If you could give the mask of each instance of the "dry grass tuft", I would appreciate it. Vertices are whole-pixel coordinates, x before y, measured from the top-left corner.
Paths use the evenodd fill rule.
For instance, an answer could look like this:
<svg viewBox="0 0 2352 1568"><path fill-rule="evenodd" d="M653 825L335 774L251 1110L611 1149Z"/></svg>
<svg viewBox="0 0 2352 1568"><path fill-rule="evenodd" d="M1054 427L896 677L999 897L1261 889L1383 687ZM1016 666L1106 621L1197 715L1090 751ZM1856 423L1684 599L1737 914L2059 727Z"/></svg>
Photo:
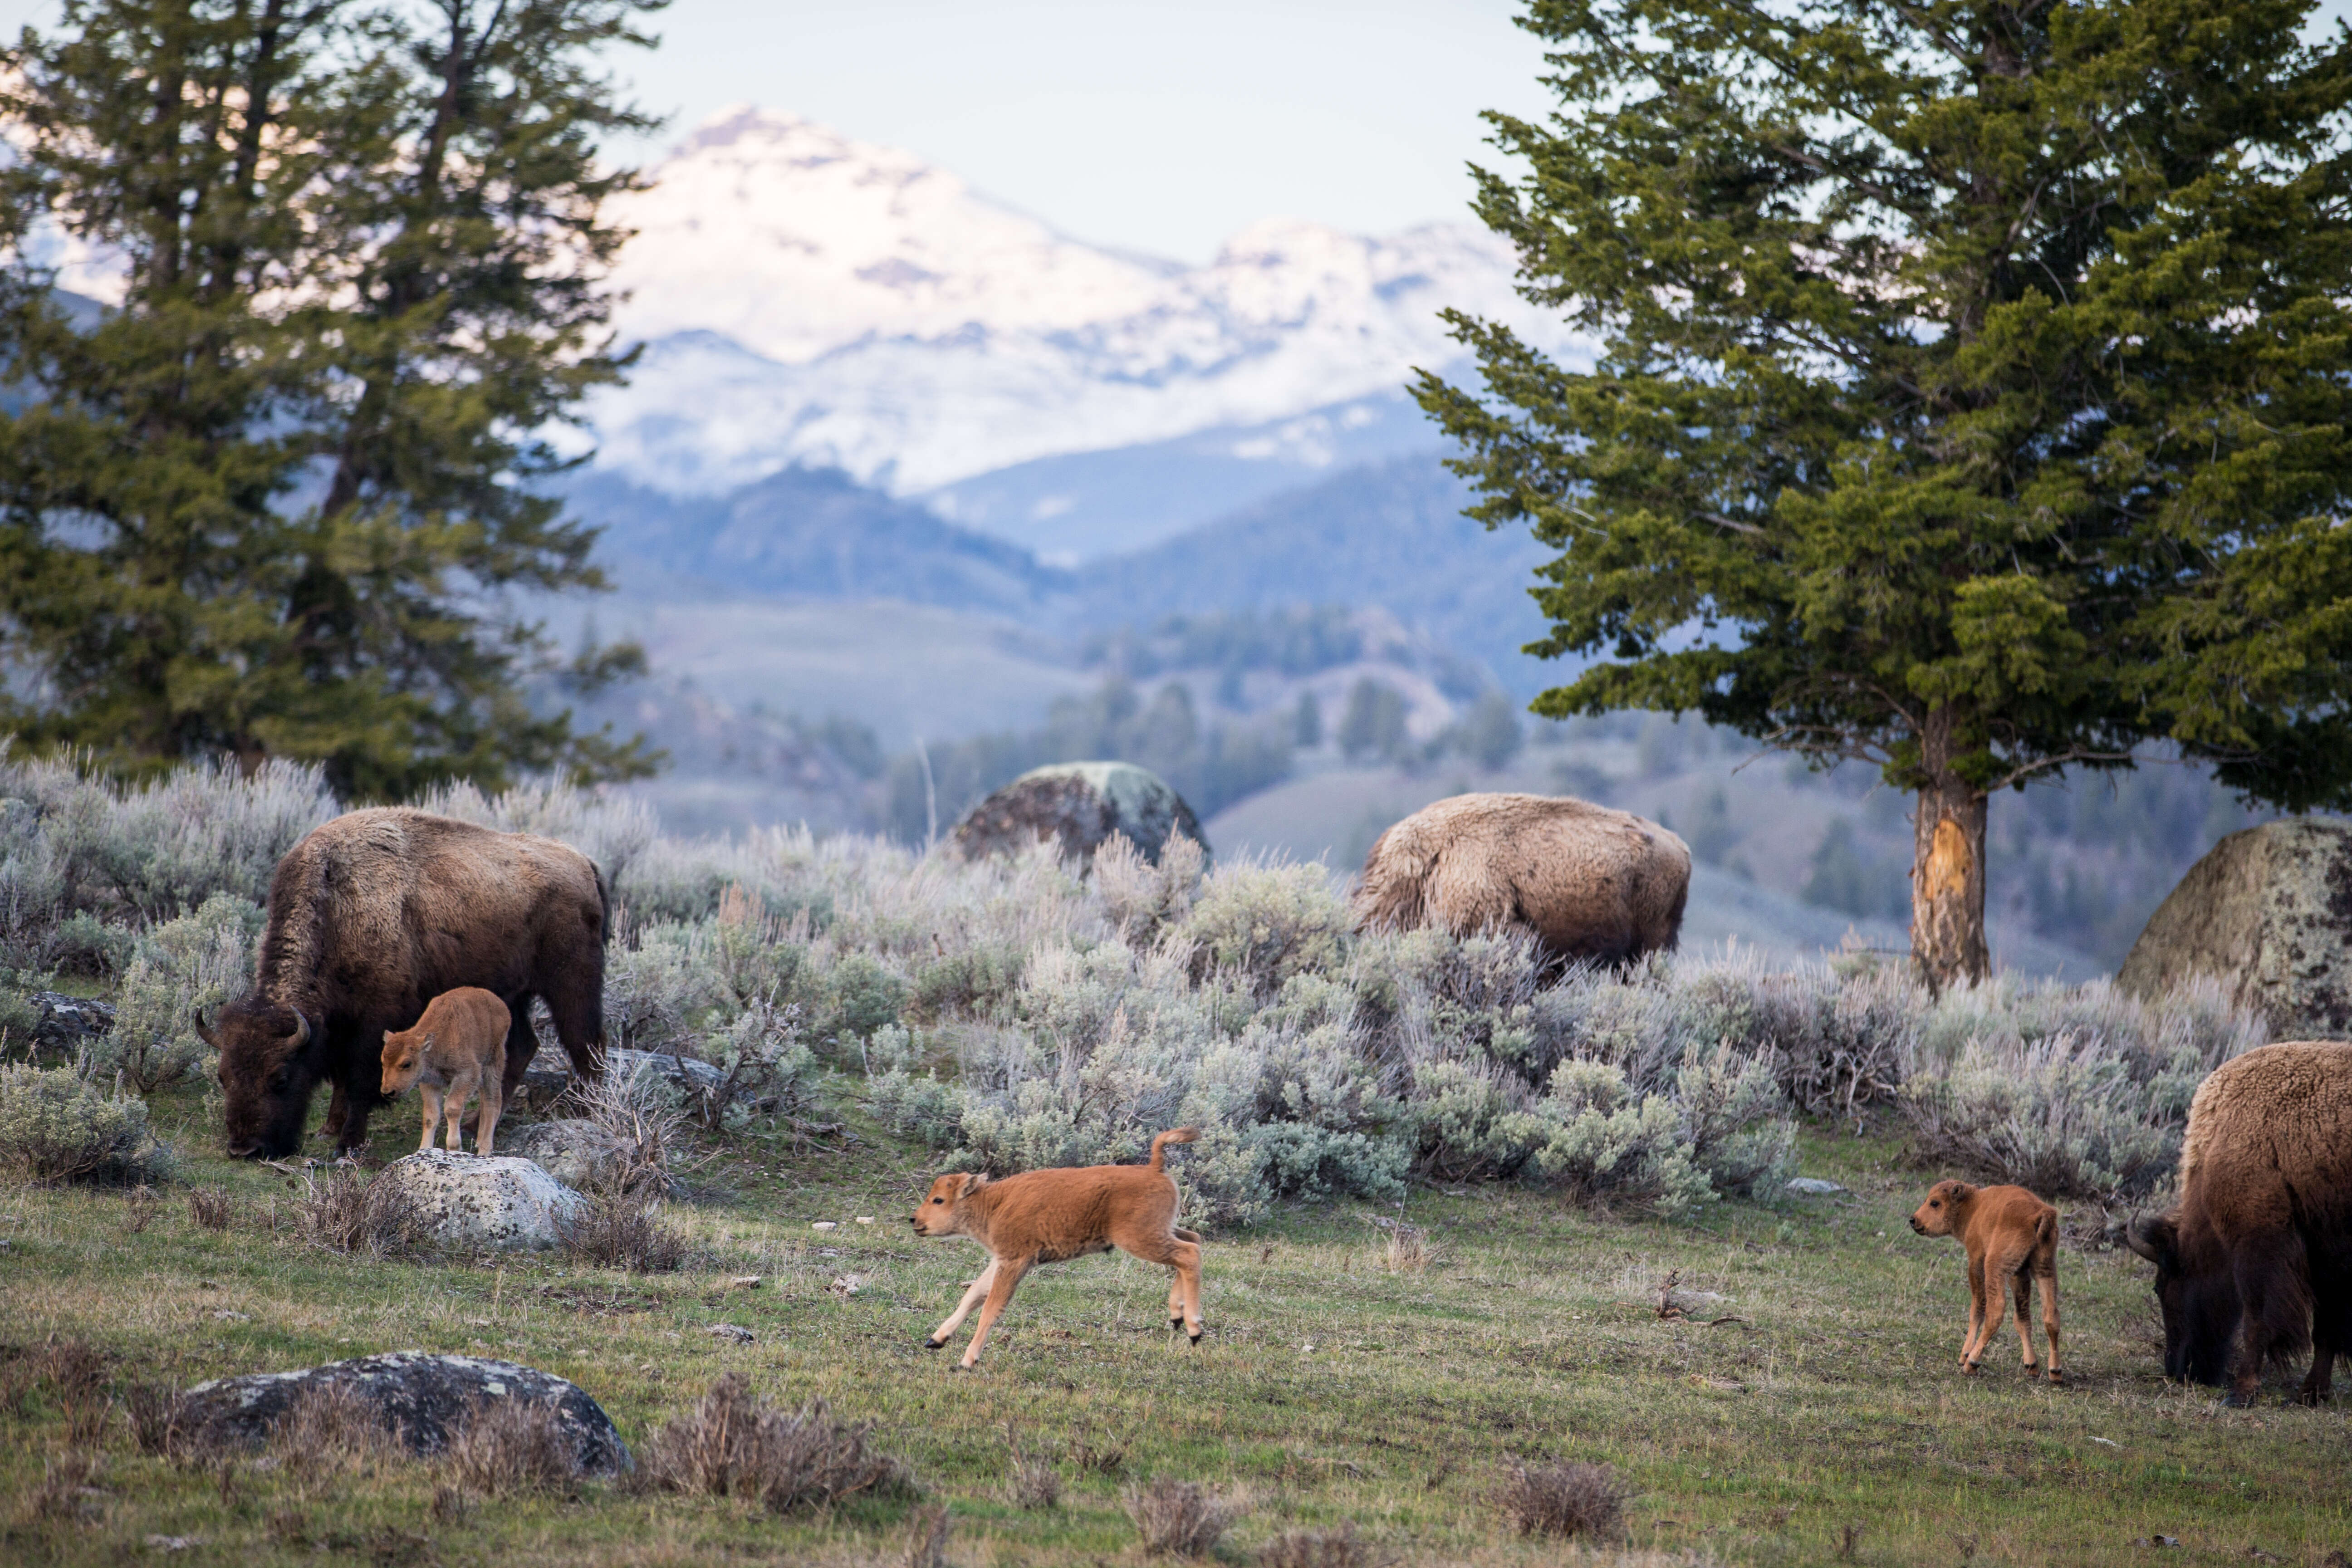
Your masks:
<svg viewBox="0 0 2352 1568"><path fill-rule="evenodd" d="M1013 1460L1010 1489L1014 1505L1026 1510L1049 1510L1058 1506L1061 1488L1060 1475L1050 1459L1024 1448L1013 1426L1007 1422L1005 1429L1007 1447Z"/></svg>
<svg viewBox="0 0 2352 1568"><path fill-rule="evenodd" d="M1629 1495L1608 1465L1570 1462L1532 1467L1517 1463L1496 1495L1496 1503L1514 1520L1520 1533L1574 1538L1614 1539L1622 1535L1623 1506Z"/></svg>
<svg viewBox="0 0 2352 1568"><path fill-rule="evenodd" d="M1126 1509L1138 1530L1147 1554L1199 1557L1212 1552L1241 1511L1204 1485L1160 1476L1147 1485L1129 1487L1124 1497Z"/></svg>
<svg viewBox="0 0 2352 1568"><path fill-rule="evenodd" d="M1307 1530L1286 1531L1260 1548L1256 1559L1258 1568L1384 1568L1394 1561L1393 1554L1359 1535L1352 1521L1347 1521L1331 1530Z"/></svg>
<svg viewBox="0 0 2352 1568"><path fill-rule="evenodd" d="M190 1221L202 1229L216 1233L226 1231L231 1225L234 1210L227 1189L218 1186L205 1186L191 1190L187 1195Z"/></svg>
<svg viewBox="0 0 2352 1568"><path fill-rule="evenodd" d="M270 1431L268 1447L287 1473L305 1480L321 1480L349 1470L372 1467L398 1457L402 1451L394 1435L385 1429L383 1414L373 1401L348 1383L316 1383L299 1392Z"/></svg>
<svg viewBox="0 0 2352 1568"><path fill-rule="evenodd" d="M1434 1252L1425 1230L1419 1226L1400 1223L1388 1233L1381 1252L1381 1265L1390 1274L1416 1276L1424 1272L1433 1259Z"/></svg>
<svg viewBox="0 0 2352 1568"><path fill-rule="evenodd" d="M142 1455L182 1462L196 1457L197 1443L184 1415L183 1391L176 1383L133 1383L125 1391L123 1400L136 1447Z"/></svg>
<svg viewBox="0 0 2352 1568"><path fill-rule="evenodd" d="M551 1405L509 1398L478 1400L467 1422L449 1445L443 1463L452 1482L466 1495L495 1497L570 1489L578 1476L577 1451Z"/></svg>
<svg viewBox="0 0 2352 1568"><path fill-rule="evenodd" d="M870 1425L837 1422L821 1399L791 1415L754 1394L740 1374L721 1377L691 1410L669 1421L646 1443L643 1458L644 1483L660 1489L695 1495L755 1497L774 1513L823 1506L862 1493L903 1489L910 1479L903 1462L873 1447Z"/></svg>
<svg viewBox="0 0 2352 1568"><path fill-rule="evenodd" d="M583 1194L579 1205L556 1216L557 1236L565 1251L580 1261L635 1272L674 1272L683 1266L690 1250L683 1235L655 1214L653 1198L618 1185Z"/></svg>
<svg viewBox="0 0 2352 1568"><path fill-rule="evenodd" d="M355 1167L339 1166L330 1169L322 1179L309 1173L302 1175L303 1188L294 1201L300 1233L312 1244L341 1253L378 1250L383 1238L381 1219L370 1201L371 1178Z"/></svg>
<svg viewBox="0 0 2352 1568"><path fill-rule="evenodd" d="M945 1549L950 1531L950 1512L943 1503L917 1510L912 1519L905 1553L906 1568L949 1568Z"/></svg>
<svg viewBox="0 0 2352 1568"><path fill-rule="evenodd" d="M123 1227L129 1235L142 1235L152 1222L160 1207L160 1200L152 1185L142 1183L126 1192Z"/></svg>
<svg viewBox="0 0 2352 1568"><path fill-rule="evenodd" d="M474 1500L461 1486L445 1483L436 1487L428 1514L434 1523L444 1526L462 1526L469 1521L474 1510Z"/></svg>
<svg viewBox="0 0 2352 1568"><path fill-rule="evenodd" d="M45 1459L41 1481L23 1494L17 1510L17 1523L31 1526L67 1522L87 1524L98 1522L103 1516L102 1496L103 1456L70 1448Z"/></svg>

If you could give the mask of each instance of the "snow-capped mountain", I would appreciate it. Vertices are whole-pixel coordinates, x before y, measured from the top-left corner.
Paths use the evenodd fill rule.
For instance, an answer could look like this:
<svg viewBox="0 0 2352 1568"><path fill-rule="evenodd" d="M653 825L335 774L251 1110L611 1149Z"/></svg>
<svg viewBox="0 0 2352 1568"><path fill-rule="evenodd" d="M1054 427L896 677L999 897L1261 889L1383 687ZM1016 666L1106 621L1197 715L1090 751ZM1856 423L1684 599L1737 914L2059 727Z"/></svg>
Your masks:
<svg viewBox="0 0 2352 1568"><path fill-rule="evenodd" d="M615 280L633 293L619 325L646 349L628 387L599 395L588 410L600 444L599 467L678 495L726 492L791 464L834 467L906 496L1042 458L1155 443L1209 430L1264 426L1398 387L1417 365L1447 365L1459 355L1437 315L1447 305L1505 321L1571 354L1575 345L1514 296L1509 249L1473 226L1431 226L1370 239L1296 221L1264 222L1235 237L1211 265L1193 268L1087 245L971 192L951 174L903 153L856 142L805 121L744 107L721 113L685 141L618 215L636 230ZM1257 435L1236 437L1237 458L1278 449Z"/></svg>

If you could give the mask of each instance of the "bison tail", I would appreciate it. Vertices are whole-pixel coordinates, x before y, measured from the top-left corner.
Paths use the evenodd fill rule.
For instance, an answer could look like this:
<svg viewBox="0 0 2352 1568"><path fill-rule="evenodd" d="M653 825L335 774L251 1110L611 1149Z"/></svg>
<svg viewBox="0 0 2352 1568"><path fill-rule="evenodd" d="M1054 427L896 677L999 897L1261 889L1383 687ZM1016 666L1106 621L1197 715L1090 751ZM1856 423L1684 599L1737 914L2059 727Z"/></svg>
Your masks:
<svg viewBox="0 0 2352 1568"><path fill-rule="evenodd" d="M1171 1142L1188 1143L1195 1141L1199 1135L1196 1128L1184 1127L1163 1131L1155 1137L1151 1143L1149 1164L1151 1171L1164 1170L1164 1146Z"/></svg>
<svg viewBox="0 0 2352 1568"><path fill-rule="evenodd" d="M1425 883L1436 862L1435 847L1407 825L1396 825L1382 833L1369 851L1353 900L1356 924L1362 931L1408 931L1420 928L1426 921Z"/></svg>

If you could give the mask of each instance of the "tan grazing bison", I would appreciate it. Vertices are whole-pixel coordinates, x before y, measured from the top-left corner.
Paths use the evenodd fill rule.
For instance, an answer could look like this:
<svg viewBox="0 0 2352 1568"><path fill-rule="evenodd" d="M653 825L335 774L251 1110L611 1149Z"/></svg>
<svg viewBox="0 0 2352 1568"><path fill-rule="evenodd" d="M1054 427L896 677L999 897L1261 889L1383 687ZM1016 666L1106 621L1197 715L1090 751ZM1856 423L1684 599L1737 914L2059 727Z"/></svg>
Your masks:
<svg viewBox="0 0 2352 1568"><path fill-rule="evenodd" d="M2253 1403L2264 1365L2310 1345L2314 1357L2299 1394L2305 1405L2327 1399L2337 1351L2352 1347L2352 1044L2287 1041L2253 1049L2214 1070L2193 1097L2182 1152L2179 1202L2168 1215L2135 1220L2126 1236L2130 1248L2157 1265L2155 1283L2165 1327L2167 1375L2188 1381L2231 1384L2225 1404L2241 1406Z"/></svg>
<svg viewBox="0 0 2352 1568"><path fill-rule="evenodd" d="M1687 894L1691 856L1681 838L1653 822L1576 799L1517 794L1471 794L1439 801L1391 826L1374 842L1366 860L1353 906L1360 929L1410 929L1433 922L1459 935L1505 928L1530 932L1548 961L1621 963L1676 946Z"/></svg>
<svg viewBox="0 0 2352 1568"><path fill-rule="evenodd" d="M382 807L346 814L309 833L278 865L270 886L268 917L253 989L198 1031L219 1051L228 1151L237 1156L281 1157L295 1151L314 1090L322 1079L333 1085L327 1126L342 1152L362 1145L369 1111L380 1101L383 1035L415 1024L432 997L466 985L487 989L511 1009L502 1096L509 1100L536 1048L529 1004L542 997L576 1072L592 1076L602 1063L604 950L608 921L607 892L596 866L574 848L545 837L506 833L415 810Z"/></svg>

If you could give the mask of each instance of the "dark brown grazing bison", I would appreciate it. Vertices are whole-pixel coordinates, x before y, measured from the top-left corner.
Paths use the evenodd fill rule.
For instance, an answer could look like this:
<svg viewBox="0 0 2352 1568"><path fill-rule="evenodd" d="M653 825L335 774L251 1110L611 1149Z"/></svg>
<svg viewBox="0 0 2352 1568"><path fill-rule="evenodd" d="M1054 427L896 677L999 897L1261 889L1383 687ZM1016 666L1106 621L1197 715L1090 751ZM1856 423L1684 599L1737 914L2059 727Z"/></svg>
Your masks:
<svg viewBox="0 0 2352 1568"><path fill-rule="evenodd" d="M2168 1215L2134 1220L2126 1244L2158 1266L2155 1283L2166 1331L2165 1370L2171 1377L2209 1384L2229 1383L2228 1405L2252 1404L2264 1364L2310 1345L2314 1357L2299 1394L2303 1404L2319 1404L2330 1395L2334 1356L2352 1345L2352 1044L2288 1041L2253 1049L2214 1070L2193 1097L2182 1152L2179 1202Z"/></svg>
<svg viewBox="0 0 2352 1568"><path fill-rule="evenodd" d="M1470 794L1441 800L1391 826L1373 843L1353 901L1359 929L1410 929L1434 922L1459 935L1509 928L1531 932L1546 960L1623 963L1677 945L1691 871L1688 848L1676 835L1647 820L1572 798L1516 794Z"/></svg>
<svg viewBox="0 0 2352 1568"><path fill-rule="evenodd" d="M296 1150L315 1088L323 1078L333 1085L326 1128L342 1152L362 1145L369 1111L381 1101L383 1035L413 1026L433 997L464 985L494 992L511 1010L504 1091L510 1100L538 1044L529 1020L531 998L543 998L576 1073L592 1077L601 1066L607 892L596 866L579 851L549 838L495 830L407 808L376 808L345 814L309 833L277 867L254 988L198 1030L219 1052L227 1147L232 1155L281 1157Z"/></svg>

